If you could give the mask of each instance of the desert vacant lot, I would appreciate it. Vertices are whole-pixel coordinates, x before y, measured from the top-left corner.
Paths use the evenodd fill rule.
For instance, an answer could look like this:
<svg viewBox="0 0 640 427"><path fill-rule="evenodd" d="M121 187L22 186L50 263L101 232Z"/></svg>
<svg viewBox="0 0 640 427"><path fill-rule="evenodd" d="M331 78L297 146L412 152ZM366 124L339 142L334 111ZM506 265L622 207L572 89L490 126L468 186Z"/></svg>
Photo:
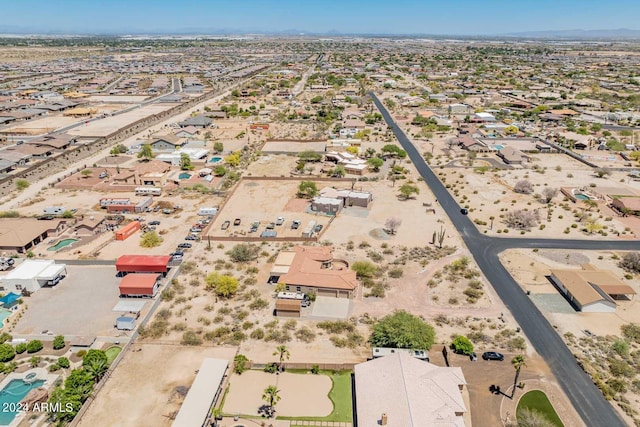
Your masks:
<svg viewBox="0 0 640 427"><path fill-rule="evenodd" d="M98 426L171 426L170 416L179 410L182 400L174 393L174 389L179 386L190 387L204 358L211 357L232 360L235 353L235 348L227 347L185 347L173 345L158 345L137 343L124 357L78 425L89 427Z"/></svg>

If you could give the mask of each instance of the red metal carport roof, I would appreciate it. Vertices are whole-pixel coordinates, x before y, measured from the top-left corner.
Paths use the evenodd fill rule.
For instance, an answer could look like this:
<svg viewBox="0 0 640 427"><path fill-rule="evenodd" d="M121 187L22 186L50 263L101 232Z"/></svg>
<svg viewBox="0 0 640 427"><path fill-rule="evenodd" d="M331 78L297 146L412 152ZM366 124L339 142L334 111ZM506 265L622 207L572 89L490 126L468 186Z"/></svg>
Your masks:
<svg viewBox="0 0 640 427"><path fill-rule="evenodd" d="M132 289L138 290L139 289L145 289L151 291L160 275L156 273L135 273L124 276L120 283L119 287L122 293L123 290Z"/></svg>
<svg viewBox="0 0 640 427"><path fill-rule="evenodd" d="M121 255L116 262L116 267L117 271L123 271L125 272L136 271L141 268L142 270L151 271L166 272L171 256L167 255Z"/></svg>

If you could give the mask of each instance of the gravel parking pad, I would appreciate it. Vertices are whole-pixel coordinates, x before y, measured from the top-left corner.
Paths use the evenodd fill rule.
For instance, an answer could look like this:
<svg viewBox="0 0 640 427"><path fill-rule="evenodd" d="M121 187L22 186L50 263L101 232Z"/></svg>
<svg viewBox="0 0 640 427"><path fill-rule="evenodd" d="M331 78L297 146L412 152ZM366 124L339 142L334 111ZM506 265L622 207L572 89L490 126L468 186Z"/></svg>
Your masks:
<svg viewBox="0 0 640 427"><path fill-rule="evenodd" d="M24 298L28 308L14 329L14 334L39 334L46 329L56 334L75 335L112 335L117 332L113 326L118 314L111 311L119 298L118 284L120 279L116 277L115 266L75 266L67 265L67 275L57 286L40 289L30 297Z"/></svg>
<svg viewBox="0 0 640 427"><path fill-rule="evenodd" d="M351 306L351 300L344 298L324 297L318 296L313 304L312 311L312 317L326 318L347 319Z"/></svg>

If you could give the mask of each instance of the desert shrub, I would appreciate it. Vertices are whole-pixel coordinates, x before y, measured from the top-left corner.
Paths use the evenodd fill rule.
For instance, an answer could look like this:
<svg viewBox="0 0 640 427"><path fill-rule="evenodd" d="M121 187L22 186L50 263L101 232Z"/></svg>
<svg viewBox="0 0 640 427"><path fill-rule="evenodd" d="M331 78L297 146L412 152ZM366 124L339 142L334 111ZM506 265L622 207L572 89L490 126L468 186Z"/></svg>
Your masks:
<svg viewBox="0 0 640 427"><path fill-rule="evenodd" d="M27 353L35 353L41 350L42 350L43 346L42 342L39 340L32 340L27 343L27 348L26 346Z"/></svg>
<svg viewBox="0 0 640 427"><path fill-rule="evenodd" d="M316 334L309 328L305 326L297 330L294 335L299 340L306 343L309 343L314 341L316 337Z"/></svg>
<svg viewBox="0 0 640 427"><path fill-rule="evenodd" d="M70 367L70 362L68 358L64 357L60 357L57 361L56 364L62 368L66 369Z"/></svg>
<svg viewBox="0 0 640 427"><path fill-rule="evenodd" d="M339 334L345 332L352 332L355 330L355 326L349 322L343 321L322 321L317 324L317 327L324 330L328 333L333 334Z"/></svg>
<svg viewBox="0 0 640 427"><path fill-rule="evenodd" d="M464 336L458 335L453 340L451 344L451 348L453 349L455 353L467 355L471 355L474 349L472 342L468 338Z"/></svg>
<svg viewBox="0 0 640 427"><path fill-rule="evenodd" d="M640 326L632 323L633 324L626 324L621 327L621 331L624 337L629 341L640 343Z"/></svg>
<svg viewBox="0 0 640 427"><path fill-rule="evenodd" d="M251 244L239 244L234 246L231 250L227 252L232 261L237 262L246 262L257 259L260 249L258 246Z"/></svg>
<svg viewBox="0 0 640 427"><path fill-rule="evenodd" d="M521 180L516 183L514 187L514 191L517 193L526 194L531 194L533 191L533 184L527 180Z"/></svg>
<svg viewBox="0 0 640 427"><path fill-rule="evenodd" d="M239 354L234 357L234 372L237 374L241 374L247 369L246 365L248 361L248 359L245 355L241 354Z"/></svg>
<svg viewBox="0 0 640 427"><path fill-rule="evenodd" d="M378 270L377 266L372 263L368 261L357 261L352 264L351 269L356 272L357 277L360 278L369 277L373 277L377 274Z"/></svg>
<svg viewBox="0 0 640 427"><path fill-rule="evenodd" d="M5 343L1 344L0 345L0 362L6 362L12 360L15 356L15 350L14 348L11 344Z"/></svg>
<svg viewBox="0 0 640 427"><path fill-rule="evenodd" d="M640 273L640 252L631 252L624 255L619 263L620 267L627 271L635 273Z"/></svg>
<svg viewBox="0 0 640 427"><path fill-rule="evenodd" d="M195 331L187 331L185 332L184 332L182 337L181 344L186 345L196 346L202 344L202 341Z"/></svg>
<svg viewBox="0 0 640 427"><path fill-rule="evenodd" d="M389 277L394 278L399 278L403 276L403 270L400 268L394 268L388 271L388 273Z"/></svg>
<svg viewBox="0 0 640 427"><path fill-rule="evenodd" d="M261 298L257 298L249 304L249 308L252 310L260 310L268 307L269 305L268 301L265 300Z"/></svg>
<svg viewBox="0 0 640 427"><path fill-rule="evenodd" d="M53 341L53 349L56 350L61 349L65 347L65 343L64 336L60 335L59 335L55 337Z"/></svg>
<svg viewBox="0 0 640 427"><path fill-rule="evenodd" d="M635 371L633 367L626 362L622 360L612 358L609 361L609 370L611 374L617 377L630 377L634 375Z"/></svg>
<svg viewBox="0 0 640 427"><path fill-rule="evenodd" d="M522 350L523 352L526 348L526 341L521 337L515 337L507 341L507 348L511 351Z"/></svg>
<svg viewBox="0 0 640 427"><path fill-rule="evenodd" d="M269 373L276 373L278 369L278 367L276 363L270 363L266 365L265 366L263 369L264 372Z"/></svg>
<svg viewBox="0 0 640 427"><path fill-rule="evenodd" d="M251 332L250 337L251 338L256 340L260 340L264 338L265 334L264 330L260 328L257 328Z"/></svg>
<svg viewBox="0 0 640 427"><path fill-rule="evenodd" d="M527 230L537 225L538 219L539 221L538 214L535 212L522 209L518 209L513 211L508 212L505 216L504 221L507 226L511 228L518 229Z"/></svg>

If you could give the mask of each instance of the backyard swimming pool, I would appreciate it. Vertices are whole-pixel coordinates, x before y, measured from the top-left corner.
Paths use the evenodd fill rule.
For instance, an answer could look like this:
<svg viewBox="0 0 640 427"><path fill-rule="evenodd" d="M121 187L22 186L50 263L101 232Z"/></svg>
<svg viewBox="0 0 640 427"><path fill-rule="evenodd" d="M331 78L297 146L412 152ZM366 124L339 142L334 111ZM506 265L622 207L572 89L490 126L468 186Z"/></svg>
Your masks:
<svg viewBox="0 0 640 427"><path fill-rule="evenodd" d="M574 195L577 199L584 200L590 200L590 198L586 195L579 193L574 194Z"/></svg>
<svg viewBox="0 0 640 427"><path fill-rule="evenodd" d="M9 425L20 411L19 402L28 394L30 390L35 389L43 385L46 381L42 380L38 380L31 383L26 383L20 379L13 379L0 392L0 404L3 409L0 413L0 425Z"/></svg>
<svg viewBox="0 0 640 427"><path fill-rule="evenodd" d="M505 147L502 145L498 144L494 144L493 147L494 149L499 150L503 149Z"/></svg>
<svg viewBox="0 0 640 427"><path fill-rule="evenodd" d="M78 239L68 238L70 239L64 239L60 241L55 245L48 248L46 249L49 251L57 251L69 245L78 241Z"/></svg>
<svg viewBox="0 0 640 427"><path fill-rule="evenodd" d="M190 179L192 175L188 173L180 173L178 177L181 180Z"/></svg>
<svg viewBox="0 0 640 427"><path fill-rule="evenodd" d="M2 326L4 322L12 313L12 311L7 309L1 308L0 309L0 326Z"/></svg>
<svg viewBox="0 0 640 427"><path fill-rule="evenodd" d="M218 162L222 161L222 157L216 156L214 157L212 157L209 161L209 163L220 163Z"/></svg>

